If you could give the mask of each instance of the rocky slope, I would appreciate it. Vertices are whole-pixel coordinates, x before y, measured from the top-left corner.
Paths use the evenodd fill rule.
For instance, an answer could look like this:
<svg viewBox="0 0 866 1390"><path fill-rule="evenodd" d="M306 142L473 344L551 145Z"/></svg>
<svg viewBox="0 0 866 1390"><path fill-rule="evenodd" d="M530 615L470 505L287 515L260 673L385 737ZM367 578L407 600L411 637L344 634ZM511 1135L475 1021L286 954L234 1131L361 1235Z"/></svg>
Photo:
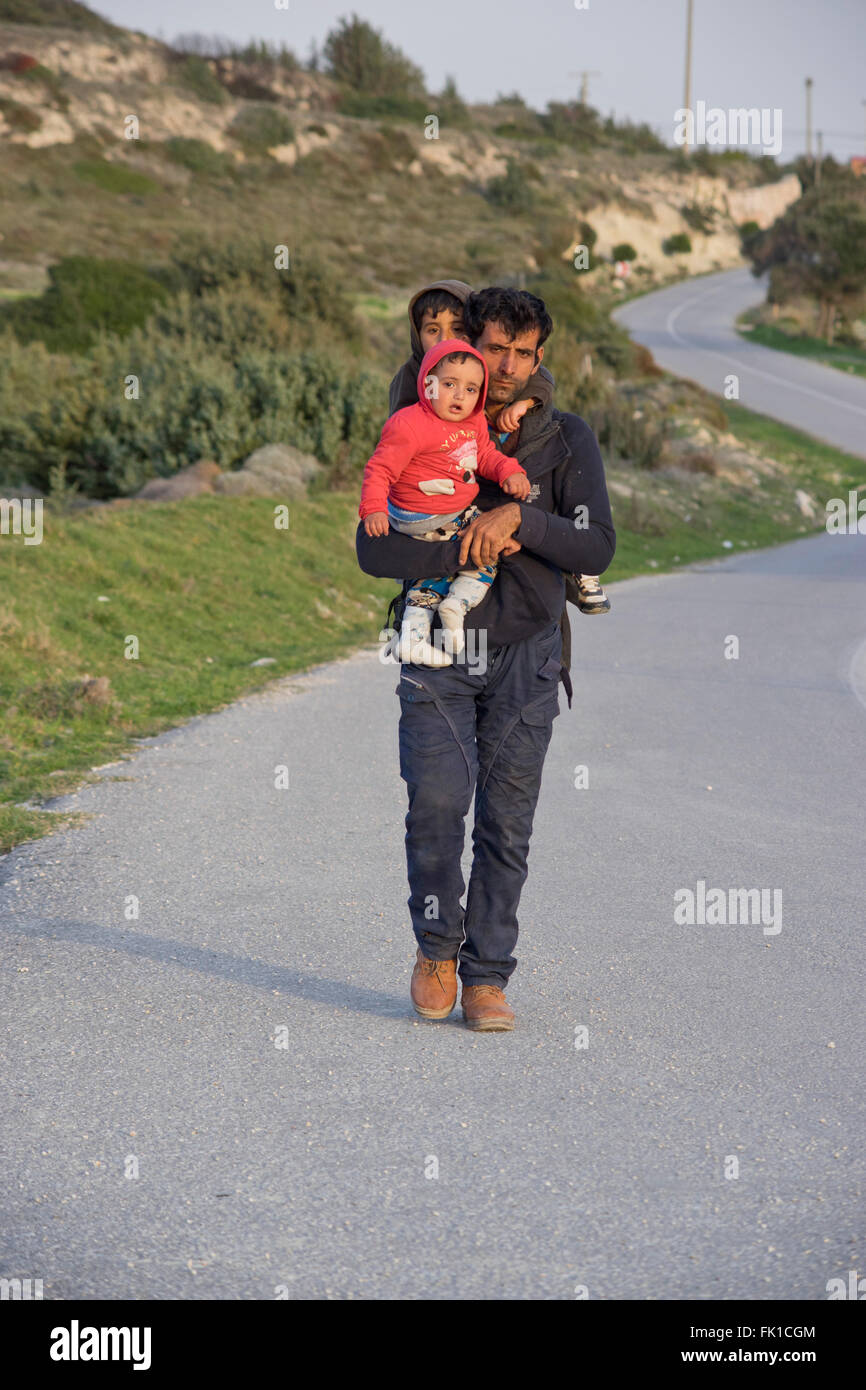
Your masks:
<svg viewBox="0 0 866 1390"><path fill-rule="evenodd" d="M68 145L86 135L100 141L107 161L129 159L129 118L134 115L143 149L179 137L198 140L242 163L248 155L235 137L237 117L251 104L284 111L293 124L292 138L271 147L270 154L289 166L318 149L347 147L363 127L376 125L338 115L335 86L321 73L234 60L191 60L152 38L128 31L89 33L0 22L0 143L37 149ZM597 231L596 253L609 258L616 243L630 242L646 275L656 278L740 265L739 225L750 220L767 227L800 193L795 176L761 186L743 186L742 171L728 179L671 171L664 157L622 158L606 163L591 155L577 157L564 152L531 157L542 181L562 189L564 205L575 206L571 190L583 190L579 215ZM405 123L403 148L395 157L395 167L418 181L430 170L484 184L505 172L509 158L523 159L526 144L492 134L482 116L470 130L450 129L444 121L438 139L426 139L423 127ZM691 253L671 256L662 251L663 240L683 231L691 238ZM571 246L563 246L563 257L572 256L578 235Z"/></svg>

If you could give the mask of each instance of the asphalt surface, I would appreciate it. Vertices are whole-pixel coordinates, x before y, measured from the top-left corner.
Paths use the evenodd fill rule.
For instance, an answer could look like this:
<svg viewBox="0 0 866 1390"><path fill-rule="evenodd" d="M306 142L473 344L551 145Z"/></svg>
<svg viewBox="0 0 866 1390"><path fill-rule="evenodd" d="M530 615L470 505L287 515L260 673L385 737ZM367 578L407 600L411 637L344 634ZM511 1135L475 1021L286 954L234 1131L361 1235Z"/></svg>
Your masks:
<svg viewBox="0 0 866 1390"><path fill-rule="evenodd" d="M412 953L402 853L404 790L396 768L396 673L371 651L273 687L143 744L134 757L59 804L89 813L87 825L20 848L0 862L2 931L2 1270L7 1277L43 1278L45 1298L238 1298L561 1299L825 1299L828 1279L866 1268L863 1238L864 744L866 737L866 537L817 535L782 548L612 586L613 610L601 620L574 615L575 706L557 719L536 821L511 1000L518 1017L513 1034L471 1035L456 1014L440 1025L417 1020L407 1002ZM677 925L674 894L703 880L710 887L780 890L781 931L764 924ZM739 637L739 659L724 658L728 637ZM577 766L588 767L589 787L575 788ZM275 787L275 768L285 765L289 787Z"/></svg>
<svg viewBox="0 0 866 1390"><path fill-rule="evenodd" d="M733 326L740 312L766 299L766 281L754 279L748 267L690 280L633 300L617 309L612 316L639 342L650 348L660 366L695 381L714 393L724 397L728 375L738 377L739 404L787 423L859 457L866 457L866 379L807 359L766 348L739 335Z"/></svg>

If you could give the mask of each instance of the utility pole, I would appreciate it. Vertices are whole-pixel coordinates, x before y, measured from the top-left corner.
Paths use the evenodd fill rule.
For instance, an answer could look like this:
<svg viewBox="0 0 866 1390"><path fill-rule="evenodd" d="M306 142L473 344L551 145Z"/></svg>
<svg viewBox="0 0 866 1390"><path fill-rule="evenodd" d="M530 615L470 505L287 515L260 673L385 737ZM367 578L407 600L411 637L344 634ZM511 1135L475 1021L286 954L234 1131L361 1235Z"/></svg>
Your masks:
<svg viewBox="0 0 866 1390"><path fill-rule="evenodd" d="M810 77L805 79L806 95L806 157L809 161L813 159L812 146L812 91L813 81Z"/></svg>
<svg viewBox="0 0 866 1390"><path fill-rule="evenodd" d="M685 91L684 106L687 112L691 111L692 48L693 14L693 0L687 0L687 21L685 75ZM686 137L683 148L686 155L689 153L688 126L686 126Z"/></svg>
<svg viewBox="0 0 866 1390"><path fill-rule="evenodd" d="M819 186L821 179L821 168L823 156L823 132L817 131L817 160L815 168L815 186Z"/></svg>
<svg viewBox="0 0 866 1390"><path fill-rule="evenodd" d="M588 104L589 84L589 78L601 74L600 70L580 70L571 72L568 75L572 77L580 77L581 79L579 100L580 104L585 106Z"/></svg>

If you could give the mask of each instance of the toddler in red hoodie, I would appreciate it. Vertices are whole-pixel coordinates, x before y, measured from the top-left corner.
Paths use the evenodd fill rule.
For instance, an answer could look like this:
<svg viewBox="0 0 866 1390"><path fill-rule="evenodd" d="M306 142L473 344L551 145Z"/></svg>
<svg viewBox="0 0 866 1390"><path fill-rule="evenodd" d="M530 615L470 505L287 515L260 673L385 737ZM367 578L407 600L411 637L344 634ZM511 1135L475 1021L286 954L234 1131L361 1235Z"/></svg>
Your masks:
<svg viewBox="0 0 866 1390"><path fill-rule="evenodd" d="M423 358L418 376L418 402L399 410L386 421L380 440L364 471L359 513L369 536L385 535L390 527L418 538L439 541L457 535L479 512L473 504L478 491L474 473L498 483L509 496L522 500L529 494L529 481L520 463L496 450L489 437L484 410L489 374L482 354L463 340L451 339L433 346ZM498 570L492 565L433 580L419 580L409 587L397 651L400 661L442 667L462 652L465 644L463 621L466 613L483 599ZM431 643L432 621L437 610L446 636L446 650Z"/></svg>

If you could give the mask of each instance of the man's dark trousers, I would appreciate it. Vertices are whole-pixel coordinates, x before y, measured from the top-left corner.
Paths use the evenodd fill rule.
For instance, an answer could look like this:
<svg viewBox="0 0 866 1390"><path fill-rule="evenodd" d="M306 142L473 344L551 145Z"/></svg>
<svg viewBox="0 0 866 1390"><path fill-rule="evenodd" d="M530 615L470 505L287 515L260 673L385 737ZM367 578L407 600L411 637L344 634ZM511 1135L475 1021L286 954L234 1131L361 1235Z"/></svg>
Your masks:
<svg viewBox="0 0 866 1390"><path fill-rule="evenodd" d="M517 963L512 953L518 936L517 907L527 872L528 850L544 761L558 707L562 629L555 622L533 638L489 650L481 671L465 655L449 666L438 669L404 663L397 691L401 702L399 733L401 775L408 787L409 809L406 819L406 844L412 925L423 955L442 960L460 956L459 972L463 985L506 985ZM460 901L465 888L461 867L465 818L475 791L474 854L465 913Z"/></svg>

